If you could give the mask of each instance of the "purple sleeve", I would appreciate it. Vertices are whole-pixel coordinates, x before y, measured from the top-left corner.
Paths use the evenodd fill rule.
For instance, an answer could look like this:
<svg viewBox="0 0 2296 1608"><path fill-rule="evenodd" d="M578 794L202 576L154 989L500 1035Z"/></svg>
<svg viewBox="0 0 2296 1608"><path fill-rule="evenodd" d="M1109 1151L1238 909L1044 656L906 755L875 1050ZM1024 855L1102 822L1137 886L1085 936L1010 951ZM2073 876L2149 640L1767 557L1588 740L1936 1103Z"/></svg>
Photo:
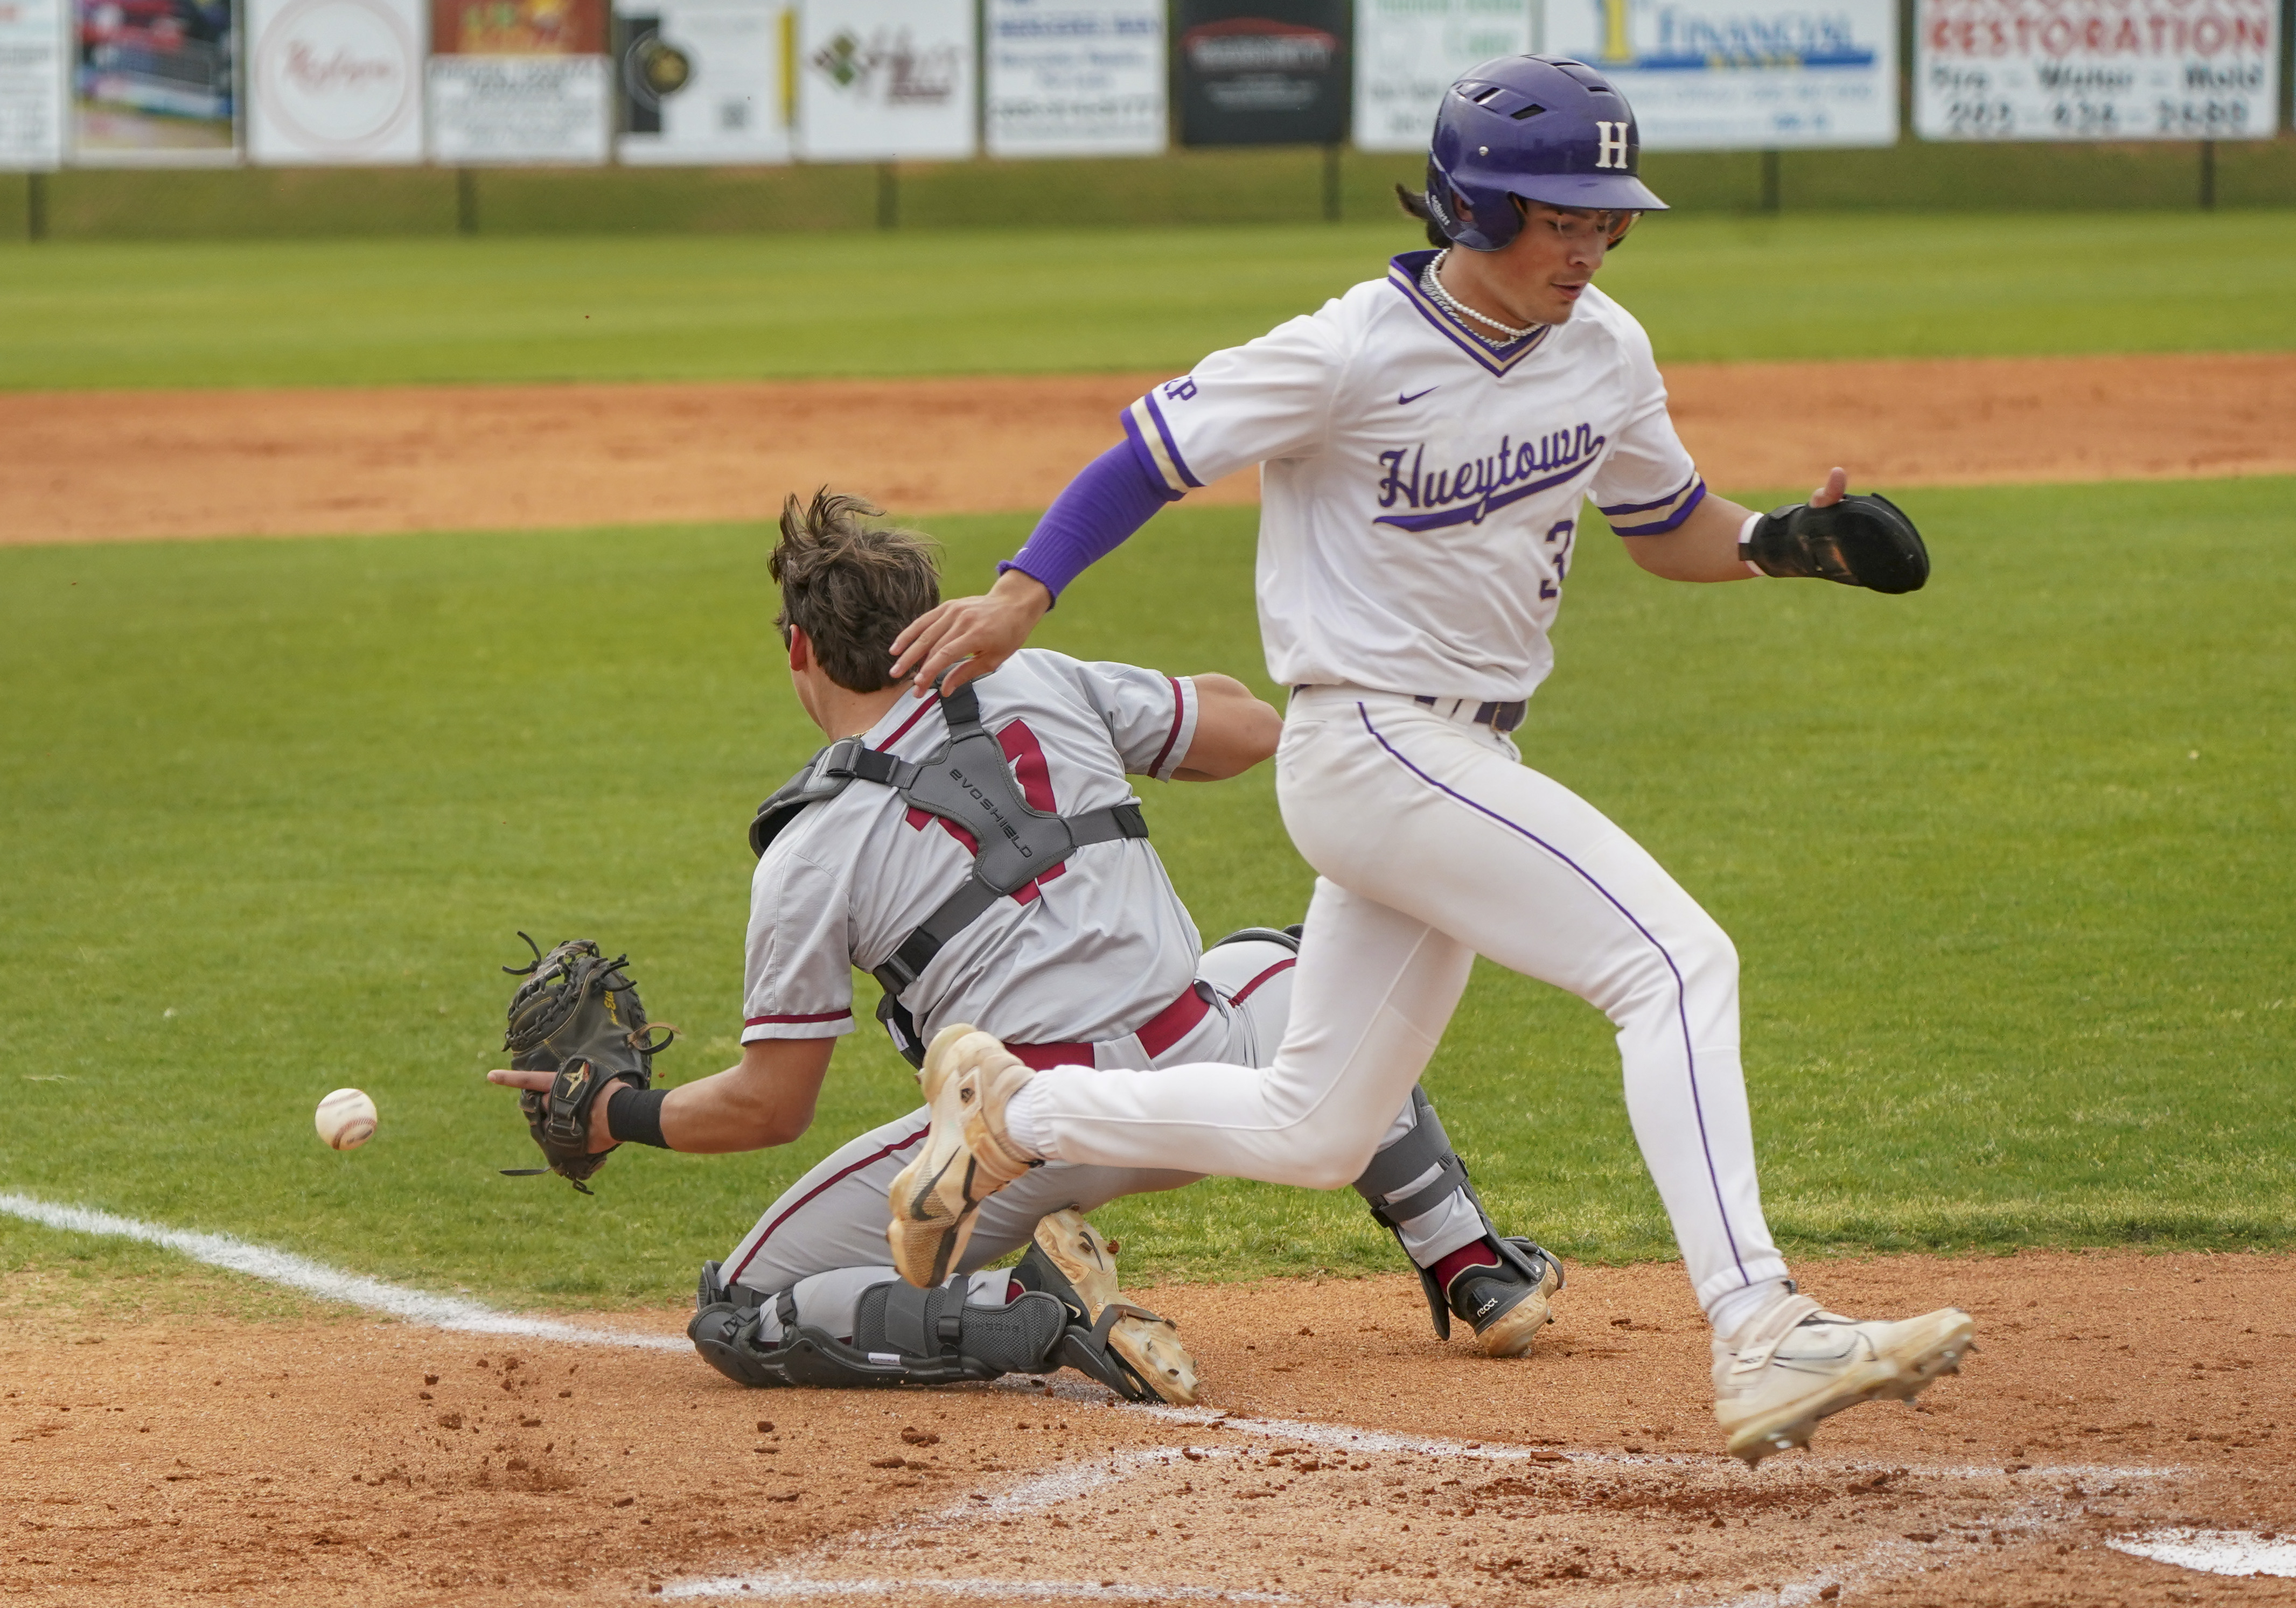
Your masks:
<svg viewBox="0 0 2296 1608"><path fill-rule="evenodd" d="M998 564L998 573L1015 568L1043 583L1055 597L1086 568L1115 549L1163 505L1181 495L1171 491L1142 459L1137 447L1128 439L1117 444L1086 467L1062 489L1015 558Z"/></svg>

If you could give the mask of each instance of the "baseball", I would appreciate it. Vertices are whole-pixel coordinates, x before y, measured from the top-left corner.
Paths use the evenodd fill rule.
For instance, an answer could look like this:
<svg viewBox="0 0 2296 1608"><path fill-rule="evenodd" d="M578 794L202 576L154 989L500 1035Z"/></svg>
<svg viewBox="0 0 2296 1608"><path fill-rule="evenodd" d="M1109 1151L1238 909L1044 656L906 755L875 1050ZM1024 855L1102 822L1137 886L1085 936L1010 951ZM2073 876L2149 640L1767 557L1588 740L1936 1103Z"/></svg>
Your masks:
<svg viewBox="0 0 2296 1608"><path fill-rule="evenodd" d="M321 1139L335 1150L348 1150L364 1144L373 1136L378 1121L378 1112L371 1097L357 1088L340 1088L329 1094L319 1103L315 1114L315 1126Z"/></svg>

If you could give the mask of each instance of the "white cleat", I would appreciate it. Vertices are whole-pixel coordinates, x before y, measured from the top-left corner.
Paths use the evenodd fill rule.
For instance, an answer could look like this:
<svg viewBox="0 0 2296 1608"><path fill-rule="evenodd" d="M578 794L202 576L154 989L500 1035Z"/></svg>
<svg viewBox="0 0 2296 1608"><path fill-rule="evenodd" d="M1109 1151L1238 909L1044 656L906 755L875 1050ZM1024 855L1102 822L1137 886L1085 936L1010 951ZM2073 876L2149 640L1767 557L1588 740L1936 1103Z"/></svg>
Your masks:
<svg viewBox="0 0 2296 1608"><path fill-rule="evenodd" d="M1728 1341L1713 1341L1716 1411L1731 1454L1753 1465L1768 1454L1807 1445L1818 1420L1867 1400L1910 1400L1937 1377L1955 1372L1973 1341L1973 1319L1958 1309L1946 1308L1900 1322L1857 1321L1824 1311L1809 1297L1789 1293L1755 1317Z"/></svg>
<svg viewBox="0 0 2296 1608"><path fill-rule="evenodd" d="M1115 1248L1074 1208L1044 1217L1035 1229L1035 1243L1071 1286L1085 1309L1087 1325L1096 1325L1105 1309L1113 1304L1124 1312L1108 1332L1107 1345L1166 1403L1192 1406L1199 1398L1196 1361L1179 1339L1175 1323L1120 1300L1114 1259Z"/></svg>
<svg viewBox="0 0 2296 1608"><path fill-rule="evenodd" d="M1004 1102L1034 1073L989 1034L956 1023L936 1033L918 1075L931 1114L931 1126L918 1154L894 1179L890 1192L891 1217L887 1234L893 1264L905 1281L929 1289L945 1281L968 1243L981 1202L1037 1163L1011 1146L1004 1133Z"/></svg>

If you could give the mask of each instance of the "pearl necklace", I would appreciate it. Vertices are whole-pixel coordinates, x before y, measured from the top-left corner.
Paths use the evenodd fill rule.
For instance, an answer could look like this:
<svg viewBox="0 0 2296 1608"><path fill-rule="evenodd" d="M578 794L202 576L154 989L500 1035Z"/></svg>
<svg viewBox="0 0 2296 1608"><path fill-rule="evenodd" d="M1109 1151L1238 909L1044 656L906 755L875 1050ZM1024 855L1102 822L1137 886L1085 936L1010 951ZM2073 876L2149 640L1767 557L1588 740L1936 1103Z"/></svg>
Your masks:
<svg viewBox="0 0 2296 1608"><path fill-rule="evenodd" d="M1521 329L1515 329L1460 303L1443 288L1437 271L1448 256L1447 249L1430 260L1422 275L1422 287L1437 304L1456 316L1475 321L1500 332L1504 338L1498 340L1472 329L1468 332L1485 343L1497 348L1528 338L1544 326L1535 324Z"/></svg>

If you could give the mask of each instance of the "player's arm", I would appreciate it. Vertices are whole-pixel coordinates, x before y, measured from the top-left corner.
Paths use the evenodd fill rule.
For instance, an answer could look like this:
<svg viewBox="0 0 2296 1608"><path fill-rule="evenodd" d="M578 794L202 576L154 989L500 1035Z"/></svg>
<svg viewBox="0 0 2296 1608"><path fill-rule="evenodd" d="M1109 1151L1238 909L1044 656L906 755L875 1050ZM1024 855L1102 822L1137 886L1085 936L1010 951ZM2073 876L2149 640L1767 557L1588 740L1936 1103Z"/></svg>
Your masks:
<svg viewBox="0 0 2296 1608"><path fill-rule="evenodd" d="M1283 729L1283 716L1233 677L1215 673L1201 673L1189 677L1199 706L1193 736L1182 763L1169 774L1177 781L1218 781L1235 776L1273 756Z"/></svg>
<svg viewBox="0 0 2296 1608"><path fill-rule="evenodd" d="M1709 493L1676 528L1660 534L1624 536L1627 550L1639 566L1666 578L1698 582L1735 580L1761 576L1824 578L1886 593L1915 591L1926 581L1929 566L1925 547L1909 519L1882 497L1847 496L1847 472L1837 465L1806 505L1791 505L1764 515Z"/></svg>
<svg viewBox="0 0 2296 1608"><path fill-rule="evenodd" d="M1085 468L1057 496L1019 554L1001 567L998 581L987 595L947 602L912 622L894 642L894 672L922 697L943 671L959 665L949 685L993 670L1019 648L1071 579L1140 529L1165 505L1238 470L1318 451L1328 435L1331 404L1351 349L1330 320L1320 315L1293 318L1252 342L1209 355L1189 373L1152 389L1119 415L1126 437Z"/></svg>
<svg viewBox="0 0 2296 1608"><path fill-rule="evenodd" d="M673 1089L640 1090L609 1083L589 1105L588 1146L594 1153L627 1142L701 1153L743 1152L789 1143L808 1130L837 1037L851 1030L851 960L847 941L849 883L837 856L806 855L784 837L762 859L753 878L743 980L744 1041L738 1064ZM547 1087L547 1074L494 1071L489 1081L521 1088Z"/></svg>
<svg viewBox="0 0 2296 1608"><path fill-rule="evenodd" d="M1019 649L1070 580L1138 530L1159 509L1179 496L1154 476L1128 440L1119 442L1078 473L1054 502L1019 554L1001 566L997 580L987 595L947 601L910 623L894 641L894 677L908 677L921 697L945 669L960 665L945 684L950 688L996 669Z"/></svg>
<svg viewBox="0 0 2296 1608"><path fill-rule="evenodd" d="M618 1079L609 1083L591 1103L589 1148L596 1154L628 1139L693 1153L723 1153L767 1148L792 1142L808 1128L836 1040L832 1038L760 1039L743 1045L742 1062L718 1073L666 1091L629 1091L622 1114L629 1133L614 1132L614 1097L629 1087ZM498 1070L488 1072L488 1081L513 1087L548 1090L550 1072Z"/></svg>

